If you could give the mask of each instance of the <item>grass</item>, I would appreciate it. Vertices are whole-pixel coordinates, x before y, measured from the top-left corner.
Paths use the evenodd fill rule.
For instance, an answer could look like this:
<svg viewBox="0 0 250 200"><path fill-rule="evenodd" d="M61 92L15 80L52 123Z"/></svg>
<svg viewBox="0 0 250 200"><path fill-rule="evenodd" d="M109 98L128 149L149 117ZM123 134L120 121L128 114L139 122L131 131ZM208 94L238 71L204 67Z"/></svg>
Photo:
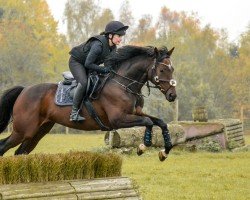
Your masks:
<svg viewBox="0 0 250 200"><path fill-rule="evenodd" d="M193 153L177 150L173 150L166 161L160 162L157 155L158 150L150 150L139 158L134 151L132 155L123 155L122 175L130 177L134 180L136 185L138 185L140 193L145 200L186 199L216 199L239 200L250 199L250 152L229 152L215 153L199 152ZM104 134L63 135L47 135L41 141L37 147L32 153L54 153L67 152L71 150L75 150L79 151L86 150L91 150L104 147ZM246 143L250 145L250 135L246 135ZM5 155L12 155L14 151L13 149ZM8 135L1 135L2 138Z"/></svg>
<svg viewBox="0 0 250 200"><path fill-rule="evenodd" d="M250 195L249 190L250 186L249 182L250 178L249 161L249 153L222 153L218 154L206 153L190 153L173 151L168 160L162 163L158 161L156 151L153 151L136 159L134 156L124 158L122 174L133 178L140 187L140 191L143 195L144 199L193 199L249 199Z"/></svg>
<svg viewBox="0 0 250 200"><path fill-rule="evenodd" d="M32 152L33 153L65 153L71 151L88 151L101 146L104 145L104 134L94 134L89 133L85 134L67 134L69 135L63 134L48 134L40 141L38 145ZM13 155L16 148L12 148L14 149L9 150L5 155ZM8 134L4 133L0 135L0 139L8 136Z"/></svg>

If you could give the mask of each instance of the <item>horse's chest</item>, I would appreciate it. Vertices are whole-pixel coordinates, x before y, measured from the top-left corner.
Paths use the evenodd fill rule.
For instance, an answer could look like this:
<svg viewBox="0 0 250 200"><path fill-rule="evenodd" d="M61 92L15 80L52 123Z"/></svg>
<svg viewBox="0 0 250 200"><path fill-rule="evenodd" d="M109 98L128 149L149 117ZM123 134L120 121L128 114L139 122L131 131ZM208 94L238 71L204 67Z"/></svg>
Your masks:
<svg viewBox="0 0 250 200"><path fill-rule="evenodd" d="M122 106L123 112L128 113L133 113L135 106L135 101L134 101L130 99L131 100L125 101L123 101L123 105Z"/></svg>

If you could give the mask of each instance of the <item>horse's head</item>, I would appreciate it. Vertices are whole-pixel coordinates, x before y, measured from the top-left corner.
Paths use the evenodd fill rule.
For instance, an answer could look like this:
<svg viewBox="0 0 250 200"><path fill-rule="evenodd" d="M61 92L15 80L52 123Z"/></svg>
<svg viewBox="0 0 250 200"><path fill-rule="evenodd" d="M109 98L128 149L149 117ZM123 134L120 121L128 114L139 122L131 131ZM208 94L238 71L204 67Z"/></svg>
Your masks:
<svg viewBox="0 0 250 200"><path fill-rule="evenodd" d="M173 75L174 69L171 62L170 57L174 49L174 47L170 50L169 50L165 47L164 47L160 49L155 48L155 52L156 56L155 61L153 66L148 72L148 76L150 81L156 85L161 91L169 102L173 102L176 98L177 96L176 92L175 87L177 83L175 79L173 79Z"/></svg>
<svg viewBox="0 0 250 200"><path fill-rule="evenodd" d="M115 71L112 72L116 75L112 79L131 93L136 94L140 91L142 87L148 80L155 84L161 91L166 97L167 100L171 102L174 101L177 95L175 90L176 82L172 76L174 69L171 62L170 57L174 49L173 47L170 51L165 47L158 49L154 47L141 47L128 45L123 47L112 53L106 61L106 64L112 67Z"/></svg>

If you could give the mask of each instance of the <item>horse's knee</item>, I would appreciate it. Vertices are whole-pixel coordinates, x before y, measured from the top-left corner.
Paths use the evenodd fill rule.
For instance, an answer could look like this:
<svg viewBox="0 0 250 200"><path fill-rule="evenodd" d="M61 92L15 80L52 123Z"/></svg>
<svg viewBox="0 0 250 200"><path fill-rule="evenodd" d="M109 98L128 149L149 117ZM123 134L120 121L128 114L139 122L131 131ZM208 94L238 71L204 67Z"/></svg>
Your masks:
<svg viewBox="0 0 250 200"><path fill-rule="evenodd" d="M144 120L145 126L153 126L154 124L152 120L148 117L145 117Z"/></svg>
<svg viewBox="0 0 250 200"><path fill-rule="evenodd" d="M167 124L161 119L160 118L157 122L158 126L161 127L162 130L167 130L168 128Z"/></svg>

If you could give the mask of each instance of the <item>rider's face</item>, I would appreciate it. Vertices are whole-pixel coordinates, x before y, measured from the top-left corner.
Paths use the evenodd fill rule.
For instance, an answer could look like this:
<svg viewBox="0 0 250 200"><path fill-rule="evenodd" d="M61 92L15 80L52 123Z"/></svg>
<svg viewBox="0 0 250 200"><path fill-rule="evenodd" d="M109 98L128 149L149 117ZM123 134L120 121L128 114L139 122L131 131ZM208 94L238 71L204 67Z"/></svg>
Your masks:
<svg viewBox="0 0 250 200"><path fill-rule="evenodd" d="M113 39L111 34L111 37L109 38L112 38L112 41L115 45L119 45L122 41L122 37L124 37L116 34L114 34L113 37Z"/></svg>

